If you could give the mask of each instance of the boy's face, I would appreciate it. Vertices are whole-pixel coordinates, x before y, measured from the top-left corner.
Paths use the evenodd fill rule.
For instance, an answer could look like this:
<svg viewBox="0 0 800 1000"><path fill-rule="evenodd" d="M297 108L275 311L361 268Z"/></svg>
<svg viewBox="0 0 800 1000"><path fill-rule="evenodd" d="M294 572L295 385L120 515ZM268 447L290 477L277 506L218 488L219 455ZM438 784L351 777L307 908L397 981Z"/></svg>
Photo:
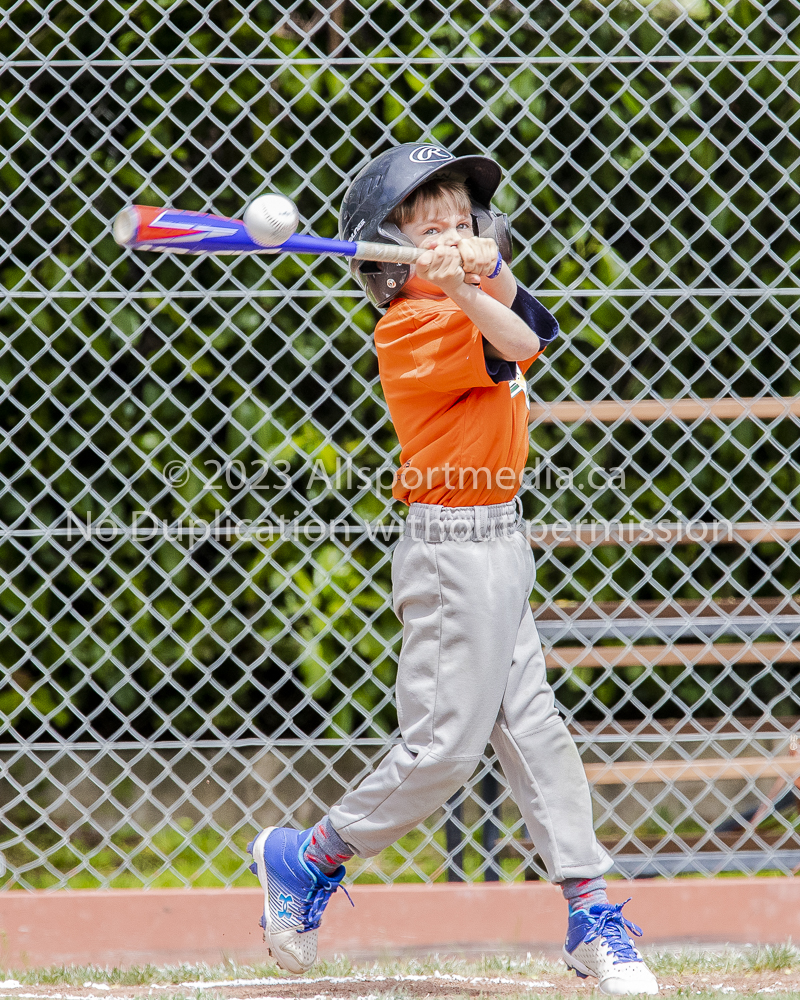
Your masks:
<svg viewBox="0 0 800 1000"><path fill-rule="evenodd" d="M400 227L401 232L408 236L417 247L430 249L438 245L456 245L462 240L473 236L471 215L460 211L451 199L441 199L421 206L412 220ZM414 296L428 297L432 295L441 296L444 292L436 285L413 274L411 278L403 287L403 294Z"/></svg>
<svg viewBox="0 0 800 1000"><path fill-rule="evenodd" d="M441 244L455 245L462 239L473 236L471 217L469 213L463 214L449 199L423 205L411 221L400 227L402 232L407 236L419 247L429 248Z"/></svg>

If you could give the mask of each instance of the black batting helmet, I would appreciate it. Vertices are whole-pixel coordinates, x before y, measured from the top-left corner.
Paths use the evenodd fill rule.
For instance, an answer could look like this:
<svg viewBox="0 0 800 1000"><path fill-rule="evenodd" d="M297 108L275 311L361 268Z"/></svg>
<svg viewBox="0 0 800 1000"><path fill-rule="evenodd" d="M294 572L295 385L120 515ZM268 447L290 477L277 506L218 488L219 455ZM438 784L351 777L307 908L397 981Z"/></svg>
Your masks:
<svg viewBox="0 0 800 1000"><path fill-rule="evenodd" d="M501 180L501 167L489 157L477 155L456 157L447 150L432 144L407 143L395 147L379 155L360 172L345 193L339 219L340 239L414 246L412 241L386 220L393 210L419 186L435 177L464 182L470 192L473 229L476 236L494 238L505 261L510 262L513 254L507 216L492 211L489 206ZM384 306L397 295L410 276L410 265L350 260L350 269L376 306Z"/></svg>

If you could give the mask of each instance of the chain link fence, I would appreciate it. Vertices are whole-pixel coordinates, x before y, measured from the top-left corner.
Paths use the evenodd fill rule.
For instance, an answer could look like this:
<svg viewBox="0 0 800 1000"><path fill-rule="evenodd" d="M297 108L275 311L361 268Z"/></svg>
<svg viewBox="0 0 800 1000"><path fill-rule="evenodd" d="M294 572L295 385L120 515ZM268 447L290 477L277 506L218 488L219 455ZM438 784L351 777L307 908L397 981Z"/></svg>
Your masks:
<svg viewBox="0 0 800 1000"><path fill-rule="evenodd" d="M624 875L788 871L800 864L797 810L800 631L800 421L797 323L800 181L800 4L697 0L457 3L307 0L292 2L8 2L0 12L2 232L1 640L0 835L5 887L251 884L243 845L265 823L310 824L397 739L392 690L400 634L390 606L389 558L405 514L390 498L398 448L381 395L371 333L377 317L333 258L205 258L123 253L109 236L116 211L132 201L238 215L255 194L278 189L298 202L305 230L333 237L343 190L365 160L395 142L438 141L457 153L488 151L507 171L496 202L513 219L516 273L558 316L563 333L534 376L530 454L522 500L539 567L533 600L557 697L579 745L593 786L598 831ZM469 785L428 822L376 860L352 863L349 876L363 881L538 878L542 870L490 751Z"/></svg>

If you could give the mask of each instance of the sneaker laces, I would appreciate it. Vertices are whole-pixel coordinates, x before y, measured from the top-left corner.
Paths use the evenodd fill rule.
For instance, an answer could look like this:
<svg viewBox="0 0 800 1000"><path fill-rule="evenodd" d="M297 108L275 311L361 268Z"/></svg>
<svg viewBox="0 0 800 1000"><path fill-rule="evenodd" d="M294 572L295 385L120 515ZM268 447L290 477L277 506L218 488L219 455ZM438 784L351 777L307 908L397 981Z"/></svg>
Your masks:
<svg viewBox="0 0 800 1000"><path fill-rule="evenodd" d="M340 887L350 902L351 906L355 906L352 899L344 886L340 882L327 879L323 882L318 882L315 887L310 891L301 905L301 911L300 918L304 927L297 933L304 933L320 928L322 916L331 896Z"/></svg>
<svg viewBox="0 0 800 1000"><path fill-rule="evenodd" d="M643 933L641 928L624 918L621 913L622 907L630 902L630 898L621 904L605 904L602 913L596 917L592 926L587 933L584 939L587 943L600 937L605 939L614 955L614 965L632 961L638 962L642 961L625 930L629 930L636 936L641 937Z"/></svg>

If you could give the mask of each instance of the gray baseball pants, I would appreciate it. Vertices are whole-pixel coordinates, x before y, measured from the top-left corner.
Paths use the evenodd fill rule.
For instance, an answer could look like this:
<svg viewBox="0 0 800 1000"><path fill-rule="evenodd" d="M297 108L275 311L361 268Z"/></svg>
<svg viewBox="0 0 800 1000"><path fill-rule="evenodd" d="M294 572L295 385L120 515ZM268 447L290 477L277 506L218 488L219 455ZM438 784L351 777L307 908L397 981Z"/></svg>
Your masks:
<svg viewBox="0 0 800 1000"><path fill-rule="evenodd" d="M331 810L330 821L337 834L361 856L370 857L390 846L447 801L472 775L488 742L492 744L524 820L552 881L599 876L613 864L594 836L590 792L576 746L555 706L553 692L546 679L545 661L528 600L536 578L532 549L518 526L514 502L499 505L455 508L413 503L392 563L393 604L404 631L398 668L396 698L402 743L393 747L373 773Z"/></svg>

